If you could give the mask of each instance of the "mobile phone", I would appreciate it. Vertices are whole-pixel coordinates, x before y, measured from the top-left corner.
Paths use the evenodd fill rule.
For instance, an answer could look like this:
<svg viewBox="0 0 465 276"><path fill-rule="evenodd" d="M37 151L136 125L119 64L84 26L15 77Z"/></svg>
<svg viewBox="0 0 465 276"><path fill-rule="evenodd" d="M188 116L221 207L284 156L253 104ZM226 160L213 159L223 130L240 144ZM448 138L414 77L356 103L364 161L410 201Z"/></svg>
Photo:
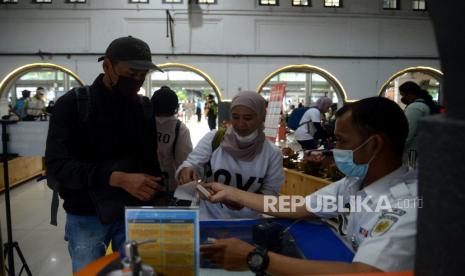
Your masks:
<svg viewBox="0 0 465 276"><path fill-rule="evenodd" d="M196 188L198 191L202 193L205 197L209 198L211 195L209 191L202 186L201 185L197 185Z"/></svg>

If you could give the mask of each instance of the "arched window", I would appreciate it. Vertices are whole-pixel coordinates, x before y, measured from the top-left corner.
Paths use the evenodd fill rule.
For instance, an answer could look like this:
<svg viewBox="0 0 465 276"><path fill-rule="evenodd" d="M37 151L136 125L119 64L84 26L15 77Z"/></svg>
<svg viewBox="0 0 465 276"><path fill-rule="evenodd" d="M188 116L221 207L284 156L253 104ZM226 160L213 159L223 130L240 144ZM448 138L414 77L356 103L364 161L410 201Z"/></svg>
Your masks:
<svg viewBox="0 0 465 276"><path fill-rule="evenodd" d="M45 92L44 96L47 105L51 101L55 101L61 96L73 87L81 86L85 84L76 73L62 66L50 63L32 63L17 68L8 74L0 83L0 113L3 115L8 112L8 104L14 107L17 99L21 98L23 90L30 90L32 97L38 87L43 87Z"/></svg>
<svg viewBox="0 0 465 276"><path fill-rule="evenodd" d="M396 102L402 107L404 107L400 100L399 89L398 91L399 86L408 81L412 81L416 83L423 89L428 91L435 101L436 101L440 104L443 104L443 100L441 90L441 86L442 82L443 74L442 72L436 69L428 67L411 67L402 70L394 74L384 83L379 92L379 95L386 97Z"/></svg>
<svg viewBox="0 0 465 276"><path fill-rule="evenodd" d="M337 79L327 71L318 67L306 64L300 65L291 65L280 68L268 75L260 84L257 89L257 92L262 94L266 99L268 96L271 89L271 85L278 83L286 83L286 92L284 100L285 108L289 109L291 105L298 106L301 102L304 106L308 106L314 103L319 98L323 96L327 96L340 106L346 102L347 98L345 90Z"/></svg>

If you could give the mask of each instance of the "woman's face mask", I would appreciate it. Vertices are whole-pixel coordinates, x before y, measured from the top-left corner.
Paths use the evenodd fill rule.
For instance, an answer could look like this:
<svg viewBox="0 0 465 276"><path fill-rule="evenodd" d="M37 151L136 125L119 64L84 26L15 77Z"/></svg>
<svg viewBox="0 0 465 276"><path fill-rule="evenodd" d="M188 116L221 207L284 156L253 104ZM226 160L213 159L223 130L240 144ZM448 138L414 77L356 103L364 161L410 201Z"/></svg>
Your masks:
<svg viewBox="0 0 465 276"><path fill-rule="evenodd" d="M336 165L341 172L350 177L357 177L363 179L366 175L370 162L374 159L376 155L373 156L367 163L363 164L355 164L353 156L354 152L358 150L368 143L373 137L372 136L359 146L353 150L349 150L335 149L332 150Z"/></svg>
<svg viewBox="0 0 465 276"><path fill-rule="evenodd" d="M251 142L258 136L258 130L253 131L252 133L246 136L240 136L234 129L234 133L239 143L243 144Z"/></svg>

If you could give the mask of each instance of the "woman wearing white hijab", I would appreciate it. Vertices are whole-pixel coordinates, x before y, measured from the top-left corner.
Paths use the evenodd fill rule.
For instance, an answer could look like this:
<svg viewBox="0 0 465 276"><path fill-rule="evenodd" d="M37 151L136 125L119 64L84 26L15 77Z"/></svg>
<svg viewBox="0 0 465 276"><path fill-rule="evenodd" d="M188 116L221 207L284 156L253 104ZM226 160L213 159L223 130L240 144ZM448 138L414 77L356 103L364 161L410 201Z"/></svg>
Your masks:
<svg viewBox="0 0 465 276"><path fill-rule="evenodd" d="M255 92L245 91L235 96L231 104L231 126L229 126L219 147L212 152L212 142L215 136L216 130L214 130L203 137L194 150L177 170L177 177L180 183L184 184L199 179L203 179L208 182L218 182L251 192L265 194L277 195L284 180L281 151L265 138L264 127L266 108L266 103L262 96ZM240 206L214 204L207 201L201 201L200 212L200 219L257 218L259 214L247 208Z"/></svg>

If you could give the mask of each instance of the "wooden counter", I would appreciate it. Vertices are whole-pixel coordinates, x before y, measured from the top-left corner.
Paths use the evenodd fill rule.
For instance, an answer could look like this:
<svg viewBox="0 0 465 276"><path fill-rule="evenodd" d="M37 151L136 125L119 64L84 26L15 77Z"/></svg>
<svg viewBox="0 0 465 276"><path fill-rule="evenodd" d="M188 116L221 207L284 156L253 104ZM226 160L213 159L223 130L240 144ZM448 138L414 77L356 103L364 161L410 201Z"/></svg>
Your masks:
<svg viewBox="0 0 465 276"><path fill-rule="evenodd" d="M44 171L42 157L18 157L8 161L9 171L9 179L10 187L17 185L36 176L41 175ZM0 191L4 190L3 162L0 160Z"/></svg>
<svg viewBox="0 0 465 276"><path fill-rule="evenodd" d="M285 183L281 188L281 193L285 195L298 195L305 196L310 194L333 182L331 181L303 173L295 170L284 168L285 179Z"/></svg>

